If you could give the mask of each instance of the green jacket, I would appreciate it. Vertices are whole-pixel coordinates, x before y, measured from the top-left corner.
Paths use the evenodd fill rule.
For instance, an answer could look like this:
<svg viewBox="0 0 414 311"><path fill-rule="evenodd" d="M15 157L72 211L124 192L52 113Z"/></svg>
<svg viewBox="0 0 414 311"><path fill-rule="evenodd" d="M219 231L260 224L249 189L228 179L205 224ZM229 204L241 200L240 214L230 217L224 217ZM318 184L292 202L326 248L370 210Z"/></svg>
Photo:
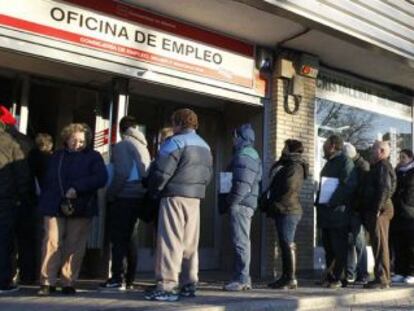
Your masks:
<svg viewBox="0 0 414 311"><path fill-rule="evenodd" d="M353 161L341 153L340 152L327 161L320 174L320 177L331 177L339 179L339 184L332 196L328 204L318 204L320 188L318 192L316 204L317 210L317 219L318 227L323 228L334 228L346 226L348 225L349 218L350 206L357 184L357 176Z"/></svg>

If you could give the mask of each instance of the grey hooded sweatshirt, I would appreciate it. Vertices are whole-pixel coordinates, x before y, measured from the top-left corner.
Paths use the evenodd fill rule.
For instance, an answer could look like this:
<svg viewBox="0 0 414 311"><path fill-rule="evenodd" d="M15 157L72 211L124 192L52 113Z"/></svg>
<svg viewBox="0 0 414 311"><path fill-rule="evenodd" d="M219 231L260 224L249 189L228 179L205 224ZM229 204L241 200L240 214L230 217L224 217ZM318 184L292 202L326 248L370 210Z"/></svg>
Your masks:
<svg viewBox="0 0 414 311"><path fill-rule="evenodd" d="M147 176L150 163L150 155L147 146L147 142L143 133L136 127L130 127L122 136L123 140L115 145L113 149L111 160L114 167L114 174L113 179L108 188L108 197L110 201L116 198L142 198L144 195L146 190L142 184L142 179ZM136 173L131 181L131 173L134 169Z"/></svg>

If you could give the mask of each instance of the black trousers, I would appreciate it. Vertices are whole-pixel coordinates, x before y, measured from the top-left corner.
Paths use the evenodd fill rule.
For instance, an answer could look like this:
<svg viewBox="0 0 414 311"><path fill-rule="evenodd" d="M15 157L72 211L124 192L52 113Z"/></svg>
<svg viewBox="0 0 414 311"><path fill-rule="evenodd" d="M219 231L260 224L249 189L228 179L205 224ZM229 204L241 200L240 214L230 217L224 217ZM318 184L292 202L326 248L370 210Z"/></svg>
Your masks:
<svg viewBox="0 0 414 311"><path fill-rule="evenodd" d="M328 281L340 281L345 277L345 273L347 261L348 237L348 227L344 227L332 228L322 228L322 241L325 252L326 265L328 269L330 274L328 277L330 280Z"/></svg>
<svg viewBox="0 0 414 311"><path fill-rule="evenodd" d="M124 281L129 282L133 282L134 280L137 262L137 246L135 242L131 240L138 220L137 211L142 204L142 200L138 199L124 199L119 198L110 205L109 217L109 223L110 241L112 245L112 264L111 268L112 274L112 278L120 282ZM126 269L124 262L126 262Z"/></svg>
<svg viewBox="0 0 414 311"><path fill-rule="evenodd" d="M394 273L405 276L414 276L414 228L410 229L400 229L396 228L399 230L394 230L390 232L394 253Z"/></svg>
<svg viewBox="0 0 414 311"><path fill-rule="evenodd" d="M17 209L17 213L15 223L15 252L14 256L16 259L14 270L14 275L17 267L19 270L19 280L25 282L34 282L38 279L40 267L40 260L41 238L40 239L41 217L36 212L34 206L19 206Z"/></svg>
<svg viewBox="0 0 414 311"><path fill-rule="evenodd" d="M13 277L13 268L12 261L14 238L15 214L16 212L12 202L1 202L0 205L0 287L11 285Z"/></svg>

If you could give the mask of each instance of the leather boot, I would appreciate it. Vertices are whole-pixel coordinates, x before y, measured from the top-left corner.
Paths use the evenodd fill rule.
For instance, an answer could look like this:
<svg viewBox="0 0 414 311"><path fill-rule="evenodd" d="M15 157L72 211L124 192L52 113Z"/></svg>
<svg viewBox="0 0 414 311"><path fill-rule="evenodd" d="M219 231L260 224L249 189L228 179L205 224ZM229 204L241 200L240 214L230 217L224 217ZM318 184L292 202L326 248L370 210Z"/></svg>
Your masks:
<svg viewBox="0 0 414 311"><path fill-rule="evenodd" d="M294 242L281 249L283 253L284 251L286 256L282 256L282 260L285 260L284 265L283 263L284 269L283 275L279 282L275 282L275 284L270 287L277 289L297 289L296 268L296 246Z"/></svg>

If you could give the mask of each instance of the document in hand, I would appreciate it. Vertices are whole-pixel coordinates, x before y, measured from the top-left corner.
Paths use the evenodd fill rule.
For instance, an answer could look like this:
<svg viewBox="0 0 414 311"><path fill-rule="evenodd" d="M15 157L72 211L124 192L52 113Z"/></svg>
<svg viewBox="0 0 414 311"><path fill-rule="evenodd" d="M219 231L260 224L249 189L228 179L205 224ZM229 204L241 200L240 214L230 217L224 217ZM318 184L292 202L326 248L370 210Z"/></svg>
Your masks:
<svg viewBox="0 0 414 311"><path fill-rule="evenodd" d="M322 177L321 179L321 183L319 197L319 204L325 204L329 202L333 194L337 188L339 184L339 180L338 178L328 177Z"/></svg>
<svg viewBox="0 0 414 311"><path fill-rule="evenodd" d="M220 193L229 193L231 189L232 185L232 172L220 172Z"/></svg>

